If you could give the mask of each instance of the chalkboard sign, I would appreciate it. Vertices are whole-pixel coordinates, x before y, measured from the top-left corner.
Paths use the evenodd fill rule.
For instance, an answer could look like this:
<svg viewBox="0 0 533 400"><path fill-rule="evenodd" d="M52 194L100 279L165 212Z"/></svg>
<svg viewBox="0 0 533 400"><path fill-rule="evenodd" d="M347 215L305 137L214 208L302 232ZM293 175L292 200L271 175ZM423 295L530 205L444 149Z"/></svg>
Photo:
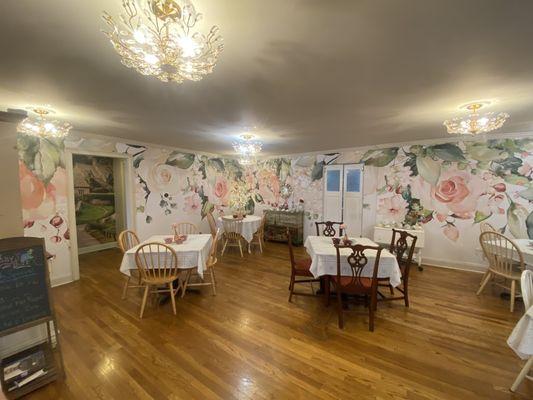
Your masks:
<svg viewBox="0 0 533 400"><path fill-rule="evenodd" d="M43 239L35 238L10 238L0 240L0 333L36 324L52 316L49 295L49 287L48 272Z"/></svg>

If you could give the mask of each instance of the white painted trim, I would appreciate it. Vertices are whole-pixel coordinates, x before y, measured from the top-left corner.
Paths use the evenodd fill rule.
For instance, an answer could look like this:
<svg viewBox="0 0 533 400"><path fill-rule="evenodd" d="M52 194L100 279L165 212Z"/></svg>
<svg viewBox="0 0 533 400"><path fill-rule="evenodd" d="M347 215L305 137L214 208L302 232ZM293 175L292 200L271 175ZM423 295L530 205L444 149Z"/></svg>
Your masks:
<svg viewBox="0 0 533 400"><path fill-rule="evenodd" d="M453 261L441 259L429 258L424 257L422 261L422 265L424 265L442 268L458 270L480 273L484 273L487 269L487 266L479 263ZM410 267L413 268L414 264Z"/></svg>
<svg viewBox="0 0 533 400"><path fill-rule="evenodd" d="M55 279L51 279L51 286L54 287L60 286L65 284L70 283L73 281L72 276L71 274L63 276L54 278Z"/></svg>
<svg viewBox="0 0 533 400"><path fill-rule="evenodd" d="M101 152L72 148L65 149L65 164L67 175L67 196L68 218L70 237L70 247L71 275L64 277L53 279L52 286L56 286L73 281L79 280L79 254L77 236L74 189L73 168L73 154L80 154L120 159L124 161L124 171L125 211L125 222L128 229L136 230L135 221L135 204L134 179L132 157L129 155L113 152Z"/></svg>

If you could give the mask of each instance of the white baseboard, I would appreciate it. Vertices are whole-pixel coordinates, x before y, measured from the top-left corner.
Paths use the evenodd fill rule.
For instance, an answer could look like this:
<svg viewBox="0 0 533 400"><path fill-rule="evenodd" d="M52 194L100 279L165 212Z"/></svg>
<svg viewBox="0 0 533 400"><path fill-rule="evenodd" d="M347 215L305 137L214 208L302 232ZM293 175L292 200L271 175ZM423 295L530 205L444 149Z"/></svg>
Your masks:
<svg viewBox="0 0 533 400"><path fill-rule="evenodd" d="M50 282L52 287L54 287L69 283L70 283L74 281L71 275L68 275L64 276L51 278Z"/></svg>
<svg viewBox="0 0 533 400"><path fill-rule="evenodd" d="M487 266L479 263L465 262L454 261L446 260L431 258L424 257L422 260L422 264L425 265L437 267L450 269L461 270L472 272L483 273L487 270Z"/></svg>

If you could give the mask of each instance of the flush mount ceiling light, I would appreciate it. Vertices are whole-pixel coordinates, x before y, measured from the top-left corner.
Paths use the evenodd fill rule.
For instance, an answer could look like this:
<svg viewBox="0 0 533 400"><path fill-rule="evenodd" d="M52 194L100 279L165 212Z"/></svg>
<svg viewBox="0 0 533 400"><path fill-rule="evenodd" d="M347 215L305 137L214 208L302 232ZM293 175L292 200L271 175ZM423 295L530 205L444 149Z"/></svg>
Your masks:
<svg viewBox="0 0 533 400"><path fill-rule="evenodd" d="M42 107L36 107L29 110L37 116L29 116L19 123L17 127L17 131L23 134L30 135L42 138L62 138L68 135L69 132L72 127L69 123L48 119L47 116L54 113L52 110Z"/></svg>
<svg viewBox="0 0 533 400"><path fill-rule="evenodd" d="M207 74L211 73L223 48L223 41L214 25L207 36L193 30L195 26L202 18L202 14L197 13L190 0L122 0L124 13L120 15L121 24L117 25L111 15L104 11L103 18L110 27L110 31L104 31L117 52L121 57L122 64L129 68L133 68L143 75L155 76L162 81L180 83L186 80L199 81Z"/></svg>
<svg viewBox="0 0 533 400"><path fill-rule="evenodd" d="M502 112L497 114L491 113L479 114L479 110L488 103L477 102L475 103L471 103L461 107L469 111L469 115L462 117L458 117L444 121L443 125L446 126L448 133L453 134L459 134L472 135L489 132L501 128L505 122L509 118L509 114Z"/></svg>

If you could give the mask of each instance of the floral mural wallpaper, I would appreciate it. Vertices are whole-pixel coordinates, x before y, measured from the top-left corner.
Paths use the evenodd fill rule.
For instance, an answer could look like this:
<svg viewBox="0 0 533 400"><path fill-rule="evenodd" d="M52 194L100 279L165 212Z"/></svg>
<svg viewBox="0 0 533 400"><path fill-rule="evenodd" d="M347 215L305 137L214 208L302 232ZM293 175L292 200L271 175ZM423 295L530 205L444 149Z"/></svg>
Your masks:
<svg viewBox="0 0 533 400"><path fill-rule="evenodd" d="M416 224L437 224L446 238L455 243L461 238L460 222L475 225L486 220L503 233L516 238L533 238L533 187L532 183L533 139L506 139L481 142L469 142L447 143L428 146L414 145L367 152L362 159L365 164L381 168L377 190L378 199L377 210L377 222Z"/></svg>
<svg viewBox="0 0 533 400"><path fill-rule="evenodd" d="M70 272L70 235L67 220L67 180L64 162L64 141L53 139L40 139L35 137L20 135L18 139L19 161L19 173L24 231L25 236L44 237L46 244L46 249L52 257L50 261L52 276L58 280L69 277ZM59 273L55 271L58 265L62 266Z"/></svg>
<svg viewBox="0 0 533 400"><path fill-rule="evenodd" d="M364 181L364 206L365 236L371 236L374 223L420 224L425 228L427 249L423 255L429 260L454 260L479 265L481 260L475 252L480 222L487 221L504 233L519 238L533 238L533 138L518 138L481 141L462 141L429 145L412 145L369 150L347 150L339 153L270 158L259 162L254 166L243 166L233 159L141 145L109 142L104 148L131 155L134 169L137 229L142 239L169 231L175 221L188 221L198 224L202 231L207 231L206 212L213 211L216 216L232 210L231 195L237 185L247 193L245 204L246 212L259 214L266 208L304 204L306 219L306 233L313 232L314 221L320 220L322 211L322 174L324 165L336 163L361 162L365 164ZM63 155L64 145L58 142L21 137L19 141L20 165L20 179L26 235L46 237L49 251L57 257L55 263L68 263L69 237L66 220L66 178ZM292 198L285 200L280 197L280 187L290 185L293 190ZM103 144L92 139L91 146L101 149ZM81 141L75 145L84 149L87 145Z"/></svg>

